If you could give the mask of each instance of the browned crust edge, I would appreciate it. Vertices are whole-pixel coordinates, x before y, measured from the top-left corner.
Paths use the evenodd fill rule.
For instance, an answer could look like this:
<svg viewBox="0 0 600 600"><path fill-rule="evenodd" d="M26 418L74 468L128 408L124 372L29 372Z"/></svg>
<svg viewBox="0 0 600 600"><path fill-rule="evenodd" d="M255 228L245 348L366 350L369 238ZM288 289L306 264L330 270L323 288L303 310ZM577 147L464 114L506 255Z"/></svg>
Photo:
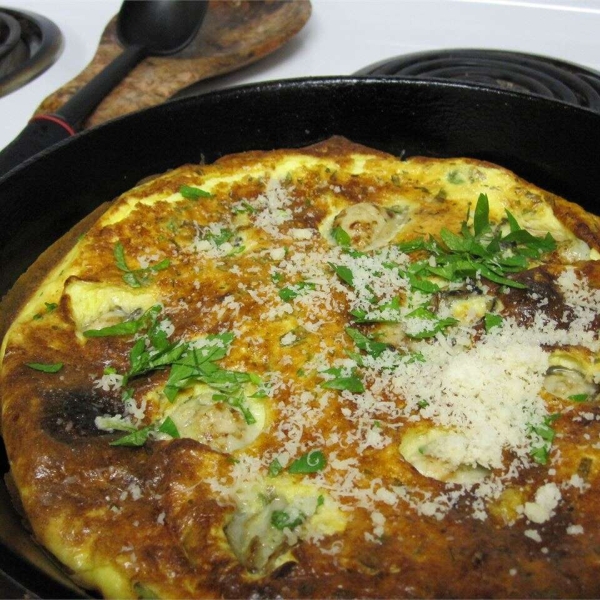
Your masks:
<svg viewBox="0 0 600 600"><path fill-rule="evenodd" d="M110 206L112 202L104 202L91 213L75 225L65 234L44 251L28 269L18 279L12 287L5 295L0 302L0 340L3 339L12 321L29 300L43 279L74 247L81 235L85 234Z"/></svg>

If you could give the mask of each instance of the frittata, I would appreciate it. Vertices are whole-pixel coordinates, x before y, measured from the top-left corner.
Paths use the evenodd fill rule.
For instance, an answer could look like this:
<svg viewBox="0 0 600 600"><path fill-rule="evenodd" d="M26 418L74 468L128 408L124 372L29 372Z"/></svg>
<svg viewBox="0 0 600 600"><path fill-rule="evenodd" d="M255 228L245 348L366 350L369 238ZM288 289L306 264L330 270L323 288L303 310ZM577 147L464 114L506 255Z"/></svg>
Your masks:
<svg viewBox="0 0 600 600"><path fill-rule="evenodd" d="M398 158L337 137L304 149L249 152L225 157L210 165L186 165L146 181L115 200L81 235L63 240L49 260L34 266L4 302L11 322L1 347L2 430L19 502L37 541L54 555L80 584L113 598L598 597L600 557L600 339L600 220L577 206L540 189L501 167L468 158Z"/></svg>

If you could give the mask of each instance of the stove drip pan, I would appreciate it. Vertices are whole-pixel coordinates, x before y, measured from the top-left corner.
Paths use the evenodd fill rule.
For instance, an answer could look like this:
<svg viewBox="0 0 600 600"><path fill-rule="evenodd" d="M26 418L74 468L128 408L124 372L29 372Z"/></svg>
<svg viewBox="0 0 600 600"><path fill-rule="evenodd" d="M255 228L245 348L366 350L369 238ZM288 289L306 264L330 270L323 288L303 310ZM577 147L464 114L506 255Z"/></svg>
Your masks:
<svg viewBox="0 0 600 600"><path fill-rule="evenodd" d="M477 83L506 90L519 91L554 99L600 112L600 73L582 66L553 58L516 52L481 49L453 49L429 51L399 56L370 65L358 71L355 75L370 76L393 76L423 79L441 79L469 83Z"/></svg>
<svg viewBox="0 0 600 600"><path fill-rule="evenodd" d="M59 29L52 21L38 14L24 11L18 11L0 7L0 98L21 87L45 71L58 57L62 49L62 35Z"/></svg>

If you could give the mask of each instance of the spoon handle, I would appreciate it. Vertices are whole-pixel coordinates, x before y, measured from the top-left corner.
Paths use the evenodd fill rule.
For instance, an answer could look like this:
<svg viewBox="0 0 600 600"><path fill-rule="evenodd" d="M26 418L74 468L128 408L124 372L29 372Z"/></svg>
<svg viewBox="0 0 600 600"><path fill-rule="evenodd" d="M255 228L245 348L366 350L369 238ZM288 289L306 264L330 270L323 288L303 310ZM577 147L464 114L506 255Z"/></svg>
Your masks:
<svg viewBox="0 0 600 600"><path fill-rule="evenodd" d="M147 50L142 46L129 46L98 74L77 92L59 109L55 113L72 127L77 130L83 122L102 100L147 54Z"/></svg>
<svg viewBox="0 0 600 600"><path fill-rule="evenodd" d="M0 177L26 160L62 140L74 135L85 119L108 93L123 79L132 68L146 56L147 52L142 46L129 46L87 84L76 93L72 98L53 114L35 116L13 141L0 152Z"/></svg>

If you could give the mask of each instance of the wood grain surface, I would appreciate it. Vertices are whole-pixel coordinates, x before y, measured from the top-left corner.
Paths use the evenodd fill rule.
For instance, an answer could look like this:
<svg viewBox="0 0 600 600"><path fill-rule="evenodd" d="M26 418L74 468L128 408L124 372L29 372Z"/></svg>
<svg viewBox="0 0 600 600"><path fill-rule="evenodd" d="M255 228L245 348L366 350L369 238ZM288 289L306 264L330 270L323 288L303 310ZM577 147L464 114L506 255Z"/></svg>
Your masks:
<svg viewBox="0 0 600 600"><path fill-rule="evenodd" d="M205 20L193 42L180 53L167 57L147 57L103 100L84 124L85 129L122 115L162 103L176 92L198 81L233 71L256 61L277 49L300 31L311 15L311 0L211 0ZM122 50L117 38L115 16L109 23L103 33L96 54L90 63L79 75L46 98L36 110L36 114L56 111L61 106L77 91L116 57Z"/></svg>

